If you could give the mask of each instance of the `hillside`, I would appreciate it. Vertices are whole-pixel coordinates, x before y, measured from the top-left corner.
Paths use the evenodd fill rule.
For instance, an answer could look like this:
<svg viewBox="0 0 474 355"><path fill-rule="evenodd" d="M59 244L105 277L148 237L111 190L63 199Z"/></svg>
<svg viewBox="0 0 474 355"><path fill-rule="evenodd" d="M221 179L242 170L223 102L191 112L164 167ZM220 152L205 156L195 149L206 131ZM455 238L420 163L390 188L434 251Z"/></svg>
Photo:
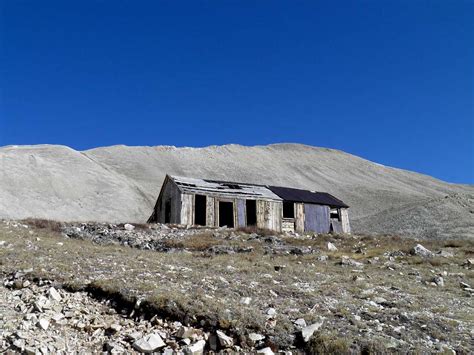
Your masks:
<svg viewBox="0 0 474 355"><path fill-rule="evenodd" d="M329 192L348 203L353 227L356 232L399 233L415 235L421 237L474 237L474 187L446 183L428 176L380 165L340 151L294 144L277 144L266 146L245 147L237 145L215 146L203 148L178 148L165 146L149 147L136 147L116 146L100 148L80 152L64 146L43 145L33 146L9 146L0 148L0 218L18 219L32 217L72 221L142 222L148 219L166 173L186 176L289 186Z"/></svg>

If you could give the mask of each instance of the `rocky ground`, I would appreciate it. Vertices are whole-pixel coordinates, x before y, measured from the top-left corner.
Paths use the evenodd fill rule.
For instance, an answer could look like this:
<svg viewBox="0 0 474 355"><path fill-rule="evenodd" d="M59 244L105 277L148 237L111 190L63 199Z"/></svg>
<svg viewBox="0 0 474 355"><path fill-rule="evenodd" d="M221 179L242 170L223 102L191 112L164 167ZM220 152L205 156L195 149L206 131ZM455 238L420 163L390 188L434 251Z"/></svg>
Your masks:
<svg viewBox="0 0 474 355"><path fill-rule="evenodd" d="M313 353L471 353L474 334L473 269L474 245L473 241L421 241L386 236L276 235L267 231L239 231L224 229L198 229L159 225L119 225L100 223L61 223L29 220L0 222L0 270L3 280L0 290L0 352L15 351L28 353L157 352L194 354L231 351Z"/></svg>

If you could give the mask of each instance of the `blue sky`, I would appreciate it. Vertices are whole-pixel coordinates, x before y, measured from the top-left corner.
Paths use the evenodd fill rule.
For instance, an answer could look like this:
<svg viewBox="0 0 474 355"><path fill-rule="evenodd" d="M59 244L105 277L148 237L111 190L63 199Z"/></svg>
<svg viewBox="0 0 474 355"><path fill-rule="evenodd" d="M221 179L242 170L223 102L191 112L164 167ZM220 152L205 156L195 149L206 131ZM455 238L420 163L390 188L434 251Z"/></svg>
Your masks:
<svg viewBox="0 0 474 355"><path fill-rule="evenodd" d="M474 1L468 1L179 1L43 1L3 0L0 6L0 146L14 144L64 144L80 150L112 144L198 146L231 143L254 145L282 142L294 142L340 149L380 163L428 174L450 182L474 183Z"/></svg>

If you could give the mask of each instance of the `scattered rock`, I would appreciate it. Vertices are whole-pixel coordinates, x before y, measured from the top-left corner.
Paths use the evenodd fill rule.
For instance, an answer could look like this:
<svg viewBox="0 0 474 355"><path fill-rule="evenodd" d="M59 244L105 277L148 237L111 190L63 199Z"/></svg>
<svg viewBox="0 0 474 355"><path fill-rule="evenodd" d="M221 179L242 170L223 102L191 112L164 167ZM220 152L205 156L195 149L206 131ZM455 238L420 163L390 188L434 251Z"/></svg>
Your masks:
<svg viewBox="0 0 474 355"><path fill-rule="evenodd" d="M438 275L439 276L435 276L432 280L432 282L433 282L438 286L443 287L444 285L444 281L443 277L442 277Z"/></svg>
<svg viewBox="0 0 474 355"><path fill-rule="evenodd" d="M248 336L252 343L257 343L262 340L265 339L265 336L257 333L250 333Z"/></svg>
<svg viewBox="0 0 474 355"><path fill-rule="evenodd" d="M342 256L341 259L340 264L344 266L362 267L363 267L363 263L359 262L349 258L348 256Z"/></svg>
<svg viewBox="0 0 474 355"><path fill-rule="evenodd" d="M50 322L49 320L45 318L41 318L38 323L38 325L41 329L46 330L48 329Z"/></svg>
<svg viewBox="0 0 474 355"><path fill-rule="evenodd" d="M129 231L133 231L135 228L136 227L131 224L128 224L128 223L124 225L125 230Z"/></svg>
<svg viewBox="0 0 474 355"><path fill-rule="evenodd" d="M204 340L200 340L195 343L191 345L190 345L184 349L184 353L187 355L200 355L204 353L204 349L206 344L206 341Z"/></svg>
<svg viewBox="0 0 474 355"><path fill-rule="evenodd" d="M233 338L230 337L226 335L226 334L219 330L217 330L216 333L218 339L220 344L223 348L228 348L233 346Z"/></svg>
<svg viewBox="0 0 474 355"><path fill-rule="evenodd" d="M322 321L317 322L305 327L301 330L301 335L303 339L304 342L308 342L316 330L317 331L323 325L324 321L325 320L320 320Z"/></svg>
<svg viewBox="0 0 474 355"><path fill-rule="evenodd" d="M267 315L272 317L276 315L277 313L275 309L273 308L268 308L266 312Z"/></svg>
<svg viewBox="0 0 474 355"><path fill-rule="evenodd" d="M333 243L329 242L327 244L327 249L330 251L337 251L338 249Z"/></svg>
<svg viewBox="0 0 474 355"><path fill-rule="evenodd" d="M451 252L445 250L441 250L441 251L436 254L436 255L441 257L450 258L454 256L455 255Z"/></svg>
<svg viewBox="0 0 474 355"><path fill-rule="evenodd" d="M58 291L53 287L51 287L48 292L51 299L56 300L54 301L60 302L62 298Z"/></svg>
<svg viewBox="0 0 474 355"><path fill-rule="evenodd" d="M162 339L158 334L152 333L140 339L139 339L133 343L133 348L138 351L144 353L151 353L167 345L162 341Z"/></svg>
<svg viewBox="0 0 474 355"><path fill-rule="evenodd" d="M267 348L260 349L255 352L258 354L273 355L274 353L271 349L270 347L265 347Z"/></svg>
<svg viewBox="0 0 474 355"><path fill-rule="evenodd" d="M328 260L328 256L326 255L321 255L317 257L316 260L319 261L326 261Z"/></svg>
<svg viewBox="0 0 474 355"><path fill-rule="evenodd" d="M434 256L434 253L429 250L420 244L417 244L411 251L412 254L415 255L420 256L425 258L429 258Z"/></svg>
<svg viewBox="0 0 474 355"><path fill-rule="evenodd" d="M299 318L294 321L295 326L302 329L303 328L307 326L307 325L306 321L302 318Z"/></svg>
<svg viewBox="0 0 474 355"><path fill-rule="evenodd" d="M240 301L241 304L248 305L251 303L251 298L249 297L242 297Z"/></svg>

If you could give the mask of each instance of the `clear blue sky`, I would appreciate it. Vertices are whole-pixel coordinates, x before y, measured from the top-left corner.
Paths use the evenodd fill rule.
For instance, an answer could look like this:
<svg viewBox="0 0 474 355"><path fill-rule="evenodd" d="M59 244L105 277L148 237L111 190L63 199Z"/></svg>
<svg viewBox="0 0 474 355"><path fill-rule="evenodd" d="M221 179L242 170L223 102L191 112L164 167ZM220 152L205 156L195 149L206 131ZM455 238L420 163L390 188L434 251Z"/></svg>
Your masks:
<svg viewBox="0 0 474 355"><path fill-rule="evenodd" d="M67 145L80 150L112 144L198 146L231 143L251 145L285 142L294 142L340 149L380 163L424 173L452 182L474 183L474 1L455 0L331 1L73 1L1 0L0 6L0 145L49 143Z"/></svg>

